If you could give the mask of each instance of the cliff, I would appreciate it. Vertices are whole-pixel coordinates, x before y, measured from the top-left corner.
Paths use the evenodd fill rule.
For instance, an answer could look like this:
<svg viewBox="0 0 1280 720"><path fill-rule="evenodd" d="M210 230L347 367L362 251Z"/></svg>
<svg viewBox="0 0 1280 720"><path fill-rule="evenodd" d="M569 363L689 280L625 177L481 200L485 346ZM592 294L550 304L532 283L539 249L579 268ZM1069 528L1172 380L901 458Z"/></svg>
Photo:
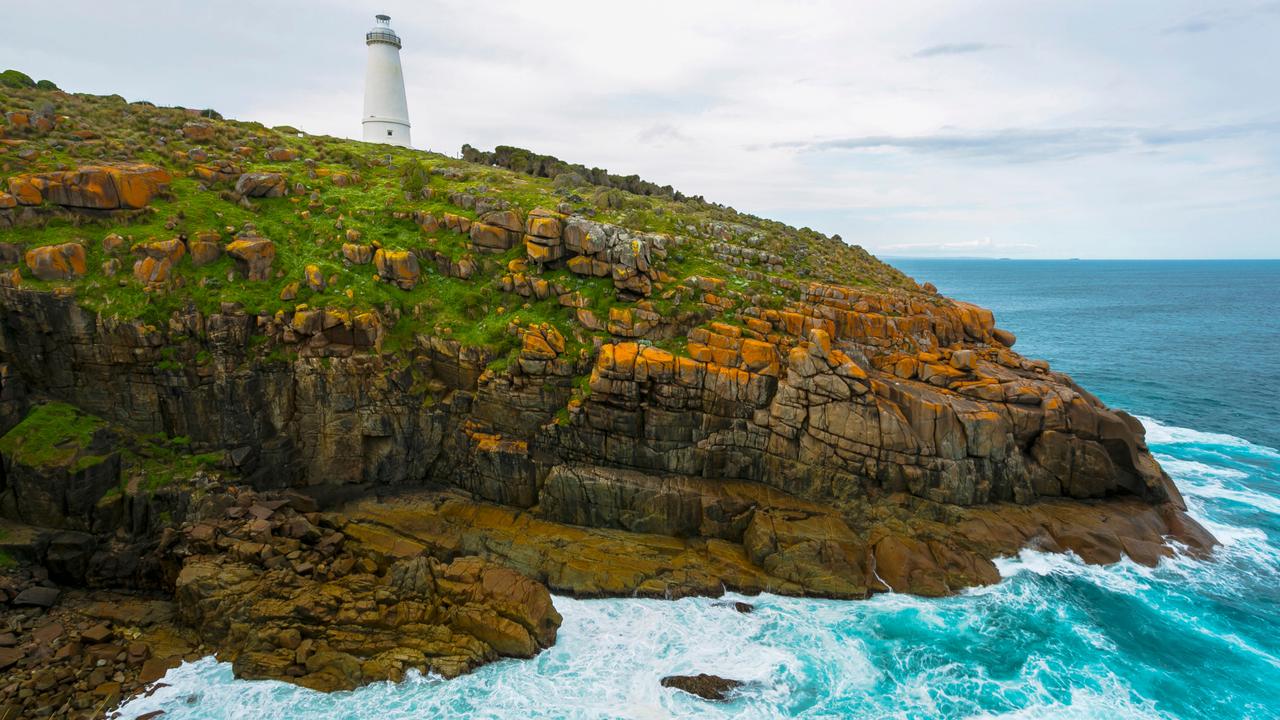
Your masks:
<svg viewBox="0 0 1280 720"><path fill-rule="evenodd" d="M256 639L208 629L203 640L230 653L249 677L310 677L314 687L345 687L416 666L459 672L497 654L528 655L555 638L540 625L537 593L674 596L731 589L854 598L885 590L940 595L999 579L991 559L1030 545L1108 563L1125 556L1149 565L1171 552L1167 537L1204 552L1214 540L1187 516L1177 490L1147 449L1139 422L1101 402L1043 361L1023 358L988 310L940 296L843 240L757 218L661 186L507 148L459 159L224 120L215 114L25 87L0 90L7 123L0 144L0 383L4 468L0 512L17 523L83 533L86 559L73 582L174 592L189 624L210 629L228 621L266 629ZM306 623L284 623L220 598L265 572L286 572L298 590L288 602L376 582L454 609L423 617L481 644L401 648L395 667L298 657L295 633L339 655L373 658ZM51 399L88 415L97 457L128 436L182 438L171 465L206 457L204 486L193 492L188 464L161 482L121 483L122 474L156 475L156 462L25 463L19 420ZM353 560L336 568L329 555L284 568L230 549L250 537L268 549L288 518L247 531L240 516L209 500L243 492L310 501ZM481 575L514 571L498 595L520 597L525 630L493 636L480 608L494 609ZM162 552L161 570L120 570L103 539L113 533ZM119 502L146 507L162 488L183 501L143 524L122 522ZM100 501L114 487L123 501Z"/></svg>

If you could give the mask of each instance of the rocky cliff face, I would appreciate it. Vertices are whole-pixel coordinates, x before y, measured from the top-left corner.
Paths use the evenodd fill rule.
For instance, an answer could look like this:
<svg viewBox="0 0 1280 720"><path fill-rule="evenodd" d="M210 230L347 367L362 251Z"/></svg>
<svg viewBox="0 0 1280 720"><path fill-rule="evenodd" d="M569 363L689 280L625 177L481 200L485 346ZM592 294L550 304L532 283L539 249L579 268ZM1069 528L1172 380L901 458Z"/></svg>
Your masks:
<svg viewBox="0 0 1280 720"><path fill-rule="evenodd" d="M550 580L553 588L586 594L714 592L717 587L857 597L881 588L938 594L997 578L988 559L1028 541L1104 559L1103 544L1147 563L1168 552L1161 537L1170 534L1203 549L1212 542L1184 516L1177 491L1146 449L1138 422L1106 407L1062 375L1010 351L1011 337L993 327L991 313L936 297L874 294L822 285L809 288L806 301L780 310L756 309L746 327L717 323L690 331L685 355L630 341L602 344L593 356L569 357L551 328L527 328L517 361L505 374L484 370L485 354L448 341L420 339L409 365L427 376L435 392L415 391L413 373L372 350L325 358L261 359L251 351L255 332L282 333L296 323L252 317L229 306L223 314L175 316L166 329L108 321L65 298L8 287L0 290L5 309L1 351L10 364L9 378L139 431L187 436L200 445L224 450L230 463L259 488L310 488L325 498L442 485L546 520L531 543L546 549L572 525L705 542L724 541L747 560L731 575L703 568L696 580L645 570L628 581ZM976 512L1022 518L1003 522L993 543L959 520ZM197 369L164 369L161 357L183 356L208 351L212 360ZM574 374L585 370L589 394L575 397ZM1069 519L1099 528L1077 534Z"/></svg>
<svg viewBox="0 0 1280 720"><path fill-rule="evenodd" d="M733 589L854 598L888 590L938 595L999 579L991 559L1030 545L1108 563L1126 555L1148 565L1171 553L1169 536L1200 553L1214 543L1186 514L1177 490L1147 450L1139 422L1105 405L1044 362L1021 357L987 310L940 296L840 239L756 218L641 181L539 161L529 175L403 149L389 150L102 98L15 90L0 101L45 107L36 126L25 108L10 112L0 143L0 325L0 431L14 427L32 407L59 400L97 418L74 453L34 463L16 438L1 441L0 513L13 522L62 529L61 540L36 542L34 556L76 583L156 588L177 597L176 616L252 677L279 677L330 690L418 668L453 674L502 654L526 656L553 641L557 618L546 594L673 596ZM143 463L113 446L137 434L168 439L217 462L214 480L155 480L164 452ZM206 499L284 491L320 505L310 510L239 503L210 506ZM123 466L143 469L121 481Z"/></svg>

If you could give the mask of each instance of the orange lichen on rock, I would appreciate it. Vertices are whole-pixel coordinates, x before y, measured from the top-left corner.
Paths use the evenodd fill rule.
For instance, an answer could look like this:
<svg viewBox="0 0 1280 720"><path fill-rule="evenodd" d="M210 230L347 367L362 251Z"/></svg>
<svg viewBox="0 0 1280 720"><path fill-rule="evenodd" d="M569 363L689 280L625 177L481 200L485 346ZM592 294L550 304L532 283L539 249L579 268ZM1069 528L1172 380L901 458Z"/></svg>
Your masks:
<svg viewBox="0 0 1280 720"><path fill-rule="evenodd" d="M22 205L38 205L44 202L69 207L92 209L135 209L144 207L158 194L167 189L171 176L167 171L151 165L131 163L111 166L87 166L74 170L13 176L9 180L9 189Z"/></svg>
<svg viewBox="0 0 1280 720"><path fill-rule="evenodd" d="M78 243L64 243L55 245L33 248L26 252L25 259L27 266L36 277L42 280L68 280L84 276L86 272L86 255L84 247Z"/></svg>

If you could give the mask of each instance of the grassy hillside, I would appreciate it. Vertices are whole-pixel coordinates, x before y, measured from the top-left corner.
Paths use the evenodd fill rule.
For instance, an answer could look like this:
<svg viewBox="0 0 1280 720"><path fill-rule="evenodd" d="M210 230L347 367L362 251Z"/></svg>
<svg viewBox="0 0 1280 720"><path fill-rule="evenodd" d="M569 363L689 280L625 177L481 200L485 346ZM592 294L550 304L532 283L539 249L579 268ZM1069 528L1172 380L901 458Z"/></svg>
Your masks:
<svg viewBox="0 0 1280 720"><path fill-rule="evenodd" d="M515 271L573 293L601 318L638 298L618 295L610 278L575 275L558 263L528 264L523 244L499 253L478 252L465 234L419 219L451 214L475 220L476 205L506 205L524 215L537 207L671 238L667 257L655 259L657 281L644 307L667 317L687 312L692 324L709 321L678 288L693 276L725 278L725 305L714 319L733 322L742 306L778 306L797 298L808 281L914 290L915 283L859 248L808 229L796 229L648 183L517 151L511 169L433 154L223 119L216 112L160 107L115 96L92 96L27 85L20 80L0 84L0 110L9 118L0 137L0 190L13 176L132 161L159 166L173 174L170 190L133 215L94 218L84 213L50 214L0 230L0 241L27 248L79 241L87 251L86 274L75 280L40 281L19 261L23 287L50 288L71 285L79 302L108 316L160 324L181 308L215 311L222 302L238 302L249 312L270 315L304 306L379 312L387 329L386 348L420 331L502 351L513 345L512 323L548 322L579 343L604 332L578 327L556 293L539 300L503 291L502 279ZM247 230L275 242L276 254L269 278L253 282L236 276L234 260L226 255L205 266L180 261L163 287L148 287L131 275L128 248L138 243L199 236L225 243ZM421 279L409 290L381 280L373 266L348 263L341 250L346 242L476 263L469 279L447 276L430 260L421 261ZM245 199L233 191L235 173L283 173L289 190L285 197ZM214 183L196 176L200 168L226 167L228 179ZM113 233L123 237L125 254L107 252L102 239ZM307 266L324 281L325 288L307 286ZM496 155L469 151L468 157L494 163Z"/></svg>

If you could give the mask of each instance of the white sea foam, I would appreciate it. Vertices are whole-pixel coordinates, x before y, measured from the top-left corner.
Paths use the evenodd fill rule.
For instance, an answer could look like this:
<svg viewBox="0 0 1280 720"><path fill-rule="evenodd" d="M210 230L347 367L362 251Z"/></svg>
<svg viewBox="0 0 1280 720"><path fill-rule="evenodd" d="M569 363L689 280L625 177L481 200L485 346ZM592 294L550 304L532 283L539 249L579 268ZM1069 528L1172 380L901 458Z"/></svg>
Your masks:
<svg viewBox="0 0 1280 720"><path fill-rule="evenodd" d="M1153 418L1139 415L1135 416L1143 425L1146 430L1146 439L1149 445L1156 446L1195 446L1227 448L1263 457L1280 458L1280 450L1253 443L1243 438L1223 433L1208 432L1165 424Z"/></svg>
<svg viewBox="0 0 1280 720"><path fill-rule="evenodd" d="M1024 572L1042 576L1056 575L1063 577L1083 578L1096 585L1118 593L1136 594L1148 589L1155 574L1153 569L1133 562L1127 558L1122 558L1119 562L1108 565L1087 564L1073 552L1054 553L1025 548L1015 556L995 559L994 563L1003 578L1010 578Z"/></svg>

